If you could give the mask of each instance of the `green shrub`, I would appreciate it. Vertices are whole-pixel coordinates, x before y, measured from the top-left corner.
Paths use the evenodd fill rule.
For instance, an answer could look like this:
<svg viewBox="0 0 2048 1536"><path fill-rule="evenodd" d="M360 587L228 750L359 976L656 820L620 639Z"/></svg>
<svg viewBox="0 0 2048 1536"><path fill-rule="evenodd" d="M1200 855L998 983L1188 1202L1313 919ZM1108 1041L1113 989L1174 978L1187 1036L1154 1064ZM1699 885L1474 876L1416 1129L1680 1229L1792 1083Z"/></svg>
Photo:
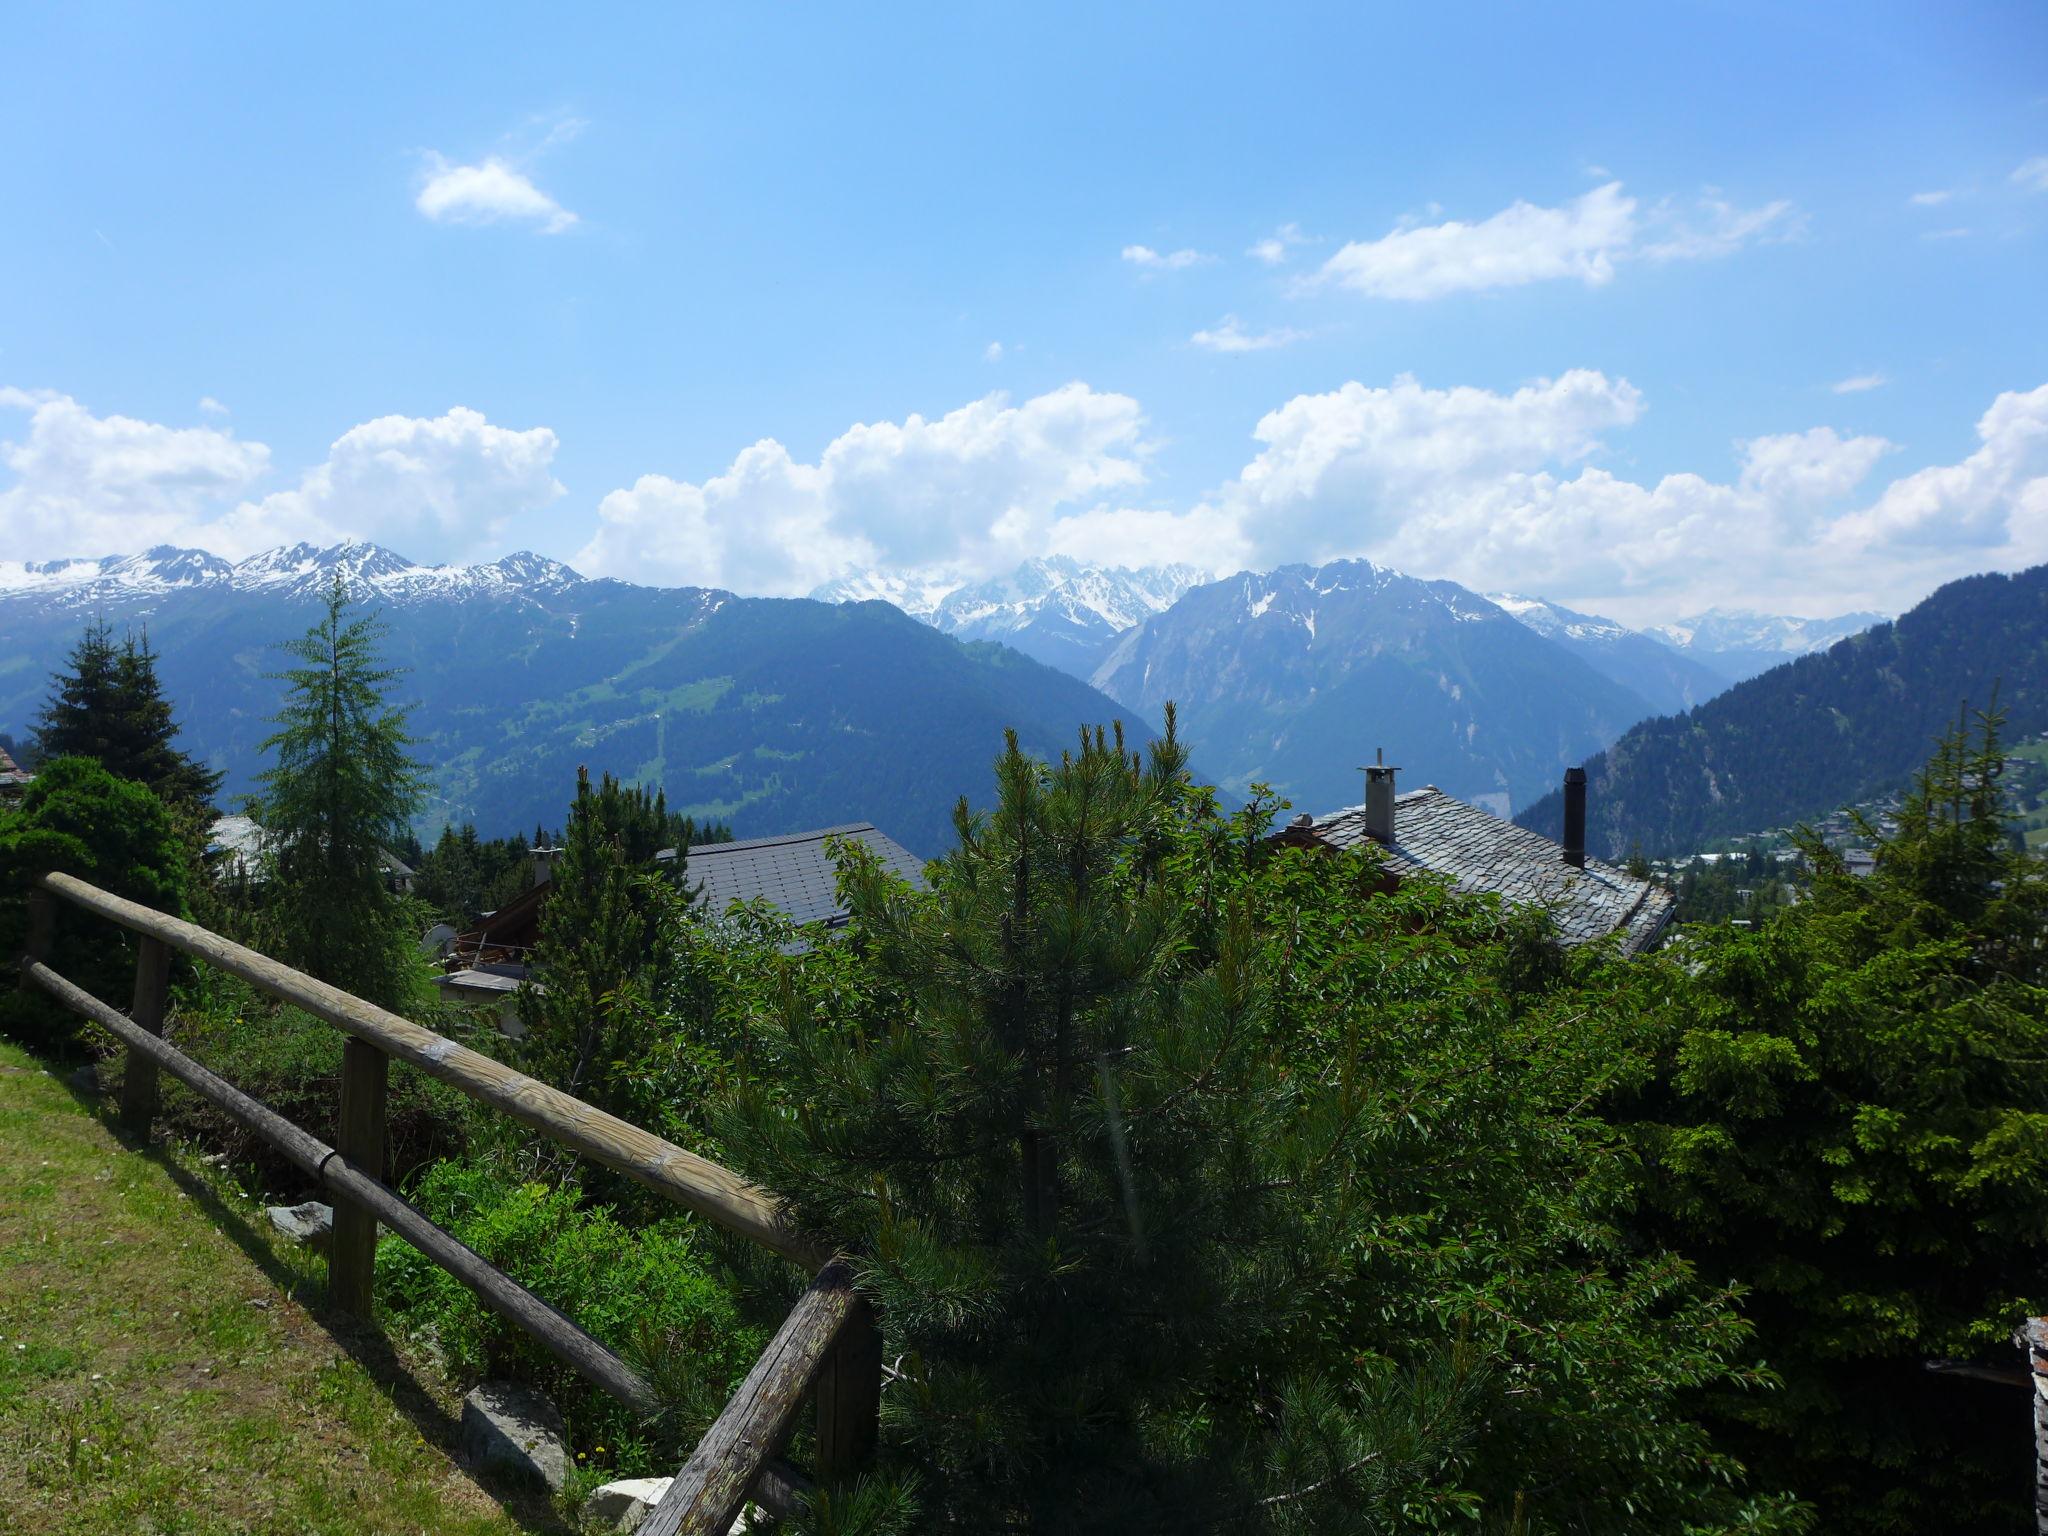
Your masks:
<svg viewBox="0 0 2048 1536"><path fill-rule="evenodd" d="M335 1135L344 1036L337 1029L301 1011L272 1002L236 978L200 965L177 991L166 1035L178 1048L297 1125L330 1143ZM395 1182L431 1162L462 1154L497 1113L403 1063L392 1062L387 1110L389 1175ZM170 1132L224 1153L236 1166L253 1167L264 1187L281 1192L305 1184L304 1177L257 1135L181 1086L167 1081L160 1123ZM104 1069L118 1079L117 1066Z"/></svg>
<svg viewBox="0 0 2048 1536"><path fill-rule="evenodd" d="M763 1335L743 1325L730 1292L708 1271L683 1218L629 1230L608 1207L583 1207L575 1189L509 1181L495 1168L473 1163L443 1162L429 1169L411 1192L419 1209L641 1370L661 1394L667 1411L652 1427L568 1370L521 1331L486 1309L469 1290L397 1237L385 1236L376 1254L379 1301L436 1341L452 1371L465 1379L506 1378L537 1383L562 1408L577 1446L627 1475L673 1473L677 1458L712 1420L761 1350Z"/></svg>
<svg viewBox="0 0 2048 1536"><path fill-rule="evenodd" d="M156 910L183 914L187 868L184 851L164 803L143 786L117 778L89 758L65 757L46 764L12 813L0 814L0 953L18 954L26 934L25 888L29 880L51 871L64 871ZM134 937L116 925L59 902L51 963L63 975L107 1001L124 1004L133 981ZM8 1012L9 1029L50 1039L70 1038L70 1018L53 1007L15 1007Z"/></svg>

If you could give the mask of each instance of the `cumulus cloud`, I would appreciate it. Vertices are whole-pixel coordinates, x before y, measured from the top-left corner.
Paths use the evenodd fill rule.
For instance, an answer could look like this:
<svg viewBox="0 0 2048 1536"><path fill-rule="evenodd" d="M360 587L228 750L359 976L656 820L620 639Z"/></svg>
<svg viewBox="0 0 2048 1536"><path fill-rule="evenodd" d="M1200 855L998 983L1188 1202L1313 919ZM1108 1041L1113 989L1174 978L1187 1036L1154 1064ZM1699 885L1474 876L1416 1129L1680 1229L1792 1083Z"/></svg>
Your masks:
<svg viewBox="0 0 2048 1536"><path fill-rule="evenodd" d="M1642 399L1627 383L1581 371L1505 393L1466 389L1432 390L1404 378L1385 390L1358 385L1289 402L1259 423L1260 454L1211 500L1243 530L1255 564L1362 554L1423 575L1450 577L1482 590L1510 587L1605 607L1625 618L1653 619L1719 602L1776 603L1808 611L1903 606L1943 580L1981 569L2008 569L2048 560L2048 388L2000 396L1979 424L1980 448L1960 464L1920 469L1886 485L1873 497L1858 494L1878 464L1898 449L1880 437L1844 435L1826 427L1761 437L1735 445L1736 473L1726 480L1687 470L1640 483L1596 462L1608 433L1637 419Z"/></svg>
<svg viewBox="0 0 2048 1536"><path fill-rule="evenodd" d="M1272 234L1254 243L1246 253L1265 265L1276 266L1286 262L1292 247L1304 243L1306 239L1298 224L1291 222L1283 225Z"/></svg>
<svg viewBox="0 0 2048 1536"><path fill-rule="evenodd" d="M1557 208L1520 201L1477 223L1404 221L1376 240L1350 242L1333 254L1304 286L1332 286L1380 298L1416 301L1547 281L1574 280L1593 288L1611 282L1619 264L1636 258L1655 262L1723 257L1758 239L1785 236L1797 227L1791 204L1779 200L1754 209L1741 209L1710 190L1689 207L1667 200L1645 214L1618 181L1608 182Z"/></svg>
<svg viewBox="0 0 2048 1536"><path fill-rule="evenodd" d="M1224 353L1240 353L1280 348L1305 338L1307 332L1283 327L1257 332L1246 331L1235 315L1227 315L1216 327L1196 331L1190 338L1191 344L1206 350Z"/></svg>
<svg viewBox="0 0 2048 1536"><path fill-rule="evenodd" d="M2035 191L2048 192L2048 155L2032 157L2024 162L2011 173L2011 179L2025 189Z"/></svg>
<svg viewBox="0 0 2048 1536"><path fill-rule="evenodd" d="M1882 387L1888 383L1887 377L1881 373L1869 373L1848 377L1834 383L1831 387L1832 392L1839 395L1865 392Z"/></svg>
<svg viewBox="0 0 2048 1536"><path fill-rule="evenodd" d="M984 349L984 360L991 363L1000 362L1005 354L1004 344L999 340L991 340Z"/></svg>
<svg viewBox="0 0 2048 1536"><path fill-rule="evenodd" d="M0 388L0 411L28 413L24 432L0 444L0 463L14 478L0 493L0 558L36 559L121 553L179 540L260 479L269 467L269 450L262 444L241 441L225 428L177 427L116 415L98 417L72 397L51 391Z"/></svg>
<svg viewBox="0 0 2048 1536"><path fill-rule="evenodd" d="M1143 244L1130 244L1121 249L1121 259L1147 273L1181 270L1204 263L1212 259L1207 255L1192 249L1184 249L1163 253Z"/></svg>
<svg viewBox="0 0 2048 1536"><path fill-rule="evenodd" d="M258 484L271 469L271 450L216 426L176 427L116 415L101 417L61 393L0 389L0 408L28 412L26 433L0 446L0 463L14 478L0 492L0 558L38 559L136 552L162 543L200 547L231 558L296 540L382 539L416 558L460 557L489 542L506 517L543 506L562 493L549 468L557 442L549 429L510 432L459 406L439 418L385 417L350 430L292 487L258 495Z"/></svg>
<svg viewBox="0 0 2048 1536"><path fill-rule="evenodd" d="M490 156L473 165L455 164L436 153L429 153L415 202L418 211L434 222L472 224L523 223L550 235L564 232L578 224L578 217L539 189L527 175L502 157Z"/></svg>
<svg viewBox="0 0 2048 1536"><path fill-rule="evenodd" d="M1143 484L1144 420L1136 400L1073 383L1015 405L998 392L936 418L856 425L828 444L815 464L798 461L779 443L766 438L742 452L725 471L698 484L651 474L601 500L597 533L575 558L581 569L639 580L706 584L769 594L800 594L852 566L920 567L934 565L986 572L1044 551L1053 521Z"/></svg>
<svg viewBox="0 0 2048 1536"><path fill-rule="evenodd" d="M547 506L564 492L550 470L558 441L551 428L516 430L495 426L475 410L458 406L437 418L381 417L353 428L332 444L326 460L306 473L299 485L238 508L234 518L256 530L294 530L294 537L352 536L391 543L414 558L460 557L494 542L508 518ZM284 542L273 531L255 532L258 548Z"/></svg>

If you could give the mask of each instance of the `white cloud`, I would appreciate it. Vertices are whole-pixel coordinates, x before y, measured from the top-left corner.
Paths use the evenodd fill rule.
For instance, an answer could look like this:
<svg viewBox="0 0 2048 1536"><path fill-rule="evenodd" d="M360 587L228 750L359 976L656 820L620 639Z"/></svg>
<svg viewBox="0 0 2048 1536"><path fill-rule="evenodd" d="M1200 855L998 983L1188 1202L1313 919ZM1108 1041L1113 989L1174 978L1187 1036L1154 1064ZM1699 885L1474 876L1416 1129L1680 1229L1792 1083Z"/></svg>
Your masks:
<svg viewBox="0 0 2048 1536"><path fill-rule="evenodd" d="M462 224L524 223L536 226L542 234L559 234L578 224L578 217L539 189L526 174L501 157L491 156L474 165L455 165L439 154L430 153L415 203L419 211L432 221Z"/></svg>
<svg viewBox="0 0 2048 1536"><path fill-rule="evenodd" d="M1937 189L1913 193L1908 200L1911 205L1925 207L1941 206L1951 200L1954 195L1953 190Z"/></svg>
<svg viewBox="0 0 2048 1536"><path fill-rule="evenodd" d="M1190 338L1191 344L1207 350L1223 353L1240 353L1281 348L1306 337L1306 332L1284 327L1258 332L1246 332L1235 315L1227 315L1215 328L1196 331Z"/></svg>
<svg viewBox="0 0 2048 1536"><path fill-rule="evenodd" d="M1973 234L1969 227L1952 227L1933 231L1924 232L1920 237L1924 240L1950 240L1966 238Z"/></svg>
<svg viewBox="0 0 2048 1536"><path fill-rule="evenodd" d="M1727 481L1685 470L1640 484L1588 460L1602 451L1607 433L1637 419L1642 399L1627 383L1580 371L1505 394L1475 389L1430 390L1405 377L1384 390L1358 385L1290 401L1258 424L1259 455L1207 505L1237 522L1253 564L1362 554L1416 574L1453 578L1482 591L1509 587L1604 607L1625 618L1652 619L1720 603L1781 605L1806 612L1904 606L1941 581L1982 569L2011 569L2048 560L2048 388L2001 396L1979 425L1981 448L1960 464L1915 470L1860 502L1856 495L1880 461L1899 450L1881 437L1841 435L1827 426L1738 443L1738 472Z"/></svg>
<svg viewBox="0 0 2048 1536"><path fill-rule="evenodd" d="M1211 261L1210 256L1192 249L1182 249L1163 254L1147 245L1132 244L1124 247L1120 253L1122 260L1148 273L1181 270Z"/></svg>
<svg viewBox="0 0 2048 1536"><path fill-rule="evenodd" d="M0 446L0 463L14 478L0 492L0 558L39 559L135 552L159 544L194 545L231 558L301 539L327 543L351 536L384 540L417 559L464 558L478 553L506 517L546 505L562 492L549 470L556 438L546 427L517 432L493 426L477 413L459 407L436 419L387 417L353 428L292 488L254 496L271 463L270 449L215 427L175 427L118 416L98 417L67 395L0 388L0 407L30 412L26 435Z"/></svg>
<svg viewBox="0 0 2048 1536"><path fill-rule="evenodd" d="M1832 393L1842 395L1871 391L1885 386L1889 382L1885 374L1873 372L1844 378L1831 386Z"/></svg>
<svg viewBox="0 0 2048 1536"><path fill-rule="evenodd" d="M198 408L204 413L221 416L230 415L229 408L212 396L203 396L198 402Z"/></svg>
<svg viewBox="0 0 2048 1536"><path fill-rule="evenodd" d="M1705 259L1727 255L1758 239L1788 237L1798 226L1789 203L1781 200L1753 209L1740 209L1710 190L1689 207L1665 201L1647 213L1613 180L1559 207L1543 207L1520 201L1482 221L1404 222L1380 239L1348 243L1328 259L1308 286L1336 286L1380 298L1418 300L1554 280L1576 280L1592 288L1611 282L1618 264L1633 259L1660 261Z"/></svg>
<svg viewBox="0 0 2048 1536"><path fill-rule="evenodd" d="M1780 199L1754 209L1741 209L1710 190L1689 210L1663 202L1649 222L1662 230L1657 239L1645 242L1635 254L1652 261L1712 259L1730 255L1759 238L1790 239L1799 233L1799 222L1789 201Z"/></svg>
<svg viewBox="0 0 2048 1536"><path fill-rule="evenodd" d="M1267 266L1276 266L1286 262L1292 247L1305 243L1306 239L1297 223L1290 222L1283 225L1271 235L1255 242L1246 253Z"/></svg>
<svg viewBox="0 0 2048 1536"><path fill-rule="evenodd" d="M269 449L213 427L174 427L117 415L99 417L68 395L0 387L0 410L28 412L27 430L18 440L0 441L0 463L14 478L0 493L0 558L36 559L125 553L183 539L230 500L254 484L269 468Z"/></svg>
<svg viewBox="0 0 2048 1536"><path fill-rule="evenodd" d="M304 474L299 485L237 508L232 521L247 527L255 548L268 547L292 538L324 539L351 536L389 543L416 560L467 559L493 543L509 517L546 507L564 492L550 470L558 441L551 428L516 430L495 426L475 410L457 406L438 418L381 417L353 428L332 444L326 461Z"/></svg>
<svg viewBox="0 0 2048 1536"><path fill-rule="evenodd" d="M993 363L1001 361L1005 352L1004 344L998 340L992 340L987 345L983 354L986 361Z"/></svg>
<svg viewBox="0 0 2048 1536"><path fill-rule="evenodd" d="M1074 383L1015 405L996 393L936 418L856 425L828 444L815 464L798 461L779 443L766 438L741 453L726 471L699 484L652 474L603 498L597 532L575 559L581 569L638 580L727 586L745 592L801 594L850 566L878 564L897 569L939 565L980 572L996 570L1043 551L1056 518L1143 484L1143 417L1136 400Z"/></svg>
<svg viewBox="0 0 2048 1536"><path fill-rule="evenodd" d="M2011 180L2028 190L2048 192L2048 155L2032 157L2024 162L2011 173Z"/></svg>

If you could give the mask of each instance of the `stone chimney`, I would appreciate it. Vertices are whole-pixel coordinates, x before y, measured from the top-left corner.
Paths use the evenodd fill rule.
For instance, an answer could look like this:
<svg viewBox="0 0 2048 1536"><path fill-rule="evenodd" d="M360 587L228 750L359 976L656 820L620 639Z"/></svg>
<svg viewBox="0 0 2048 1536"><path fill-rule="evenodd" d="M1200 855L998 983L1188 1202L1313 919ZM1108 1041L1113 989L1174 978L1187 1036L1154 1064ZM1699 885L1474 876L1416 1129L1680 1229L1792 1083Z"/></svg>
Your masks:
<svg viewBox="0 0 2048 1536"><path fill-rule="evenodd" d="M552 847L534 847L530 853L533 878L531 883L535 886L545 885L551 881L554 861L562 850Z"/></svg>
<svg viewBox="0 0 2048 1536"><path fill-rule="evenodd" d="M1565 771L1563 791L1563 861L1582 869L1586 861L1586 810L1587 776L1583 767L1572 767Z"/></svg>
<svg viewBox="0 0 2048 1536"><path fill-rule="evenodd" d="M1376 764L1366 766L1366 831L1369 838L1383 845L1392 845L1395 841L1395 766L1384 764L1383 748L1376 751Z"/></svg>

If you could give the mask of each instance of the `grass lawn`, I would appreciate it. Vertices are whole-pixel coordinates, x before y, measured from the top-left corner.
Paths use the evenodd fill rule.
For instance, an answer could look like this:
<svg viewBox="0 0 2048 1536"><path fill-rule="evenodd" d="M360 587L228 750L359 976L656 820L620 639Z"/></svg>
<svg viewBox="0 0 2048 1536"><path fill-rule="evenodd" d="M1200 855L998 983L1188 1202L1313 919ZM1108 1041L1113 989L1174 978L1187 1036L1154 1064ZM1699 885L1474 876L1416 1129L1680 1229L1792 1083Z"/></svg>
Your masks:
<svg viewBox="0 0 2048 1536"><path fill-rule="evenodd" d="M258 1207L225 1176L178 1147L141 1148L116 1136L101 1101L82 1099L33 1055L0 1041L0 1531L158 1536L233 1532L469 1536L569 1530L553 1503L536 1494L488 1493L453 1458L460 1403L431 1372L400 1356L381 1335L320 1314L323 1263L272 1234Z"/></svg>

